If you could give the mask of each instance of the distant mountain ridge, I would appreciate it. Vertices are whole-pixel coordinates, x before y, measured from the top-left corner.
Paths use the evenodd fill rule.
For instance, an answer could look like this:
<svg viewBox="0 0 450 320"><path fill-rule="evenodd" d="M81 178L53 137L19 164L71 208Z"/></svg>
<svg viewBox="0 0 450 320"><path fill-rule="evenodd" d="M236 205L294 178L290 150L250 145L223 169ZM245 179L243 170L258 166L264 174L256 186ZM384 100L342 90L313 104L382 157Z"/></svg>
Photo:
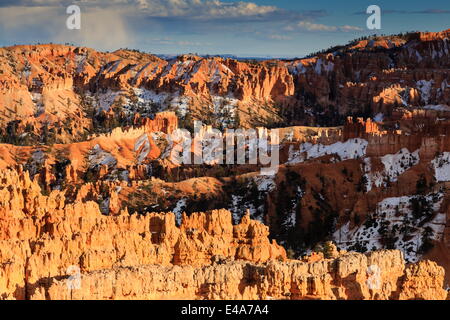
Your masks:
<svg viewBox="0 0 450 320"><path fill-rule="evenodd" d="M176 112L184 126L190 126L194 118L222 128L233 126L263 126L267 127L297 125L331 126L342 125L348 115L376 118L379 114L388 120L394 112L410 109L450 104L450 79L447 71L450 67L448 30L438 33L414 33L401 36L390 36L359 40L332 52L321 53L314 57L295 60L272 60L256 61L217 57L201 57L193 55L181 55L167 60L157 56L136 51L123 49L106 54L92 49L62 45L29 45L0 48L0 123L4 126L3 134L13 136L25 133L30 142L41 136L43 130L50 133L55 141L65 141L95 132L94 126L104 130L135 123L136 118L154 117L155 112L168 110ZM57 125L63 129L56 133L52 128ZM104 118L112 118L109 125L104 124Z"/></svg>

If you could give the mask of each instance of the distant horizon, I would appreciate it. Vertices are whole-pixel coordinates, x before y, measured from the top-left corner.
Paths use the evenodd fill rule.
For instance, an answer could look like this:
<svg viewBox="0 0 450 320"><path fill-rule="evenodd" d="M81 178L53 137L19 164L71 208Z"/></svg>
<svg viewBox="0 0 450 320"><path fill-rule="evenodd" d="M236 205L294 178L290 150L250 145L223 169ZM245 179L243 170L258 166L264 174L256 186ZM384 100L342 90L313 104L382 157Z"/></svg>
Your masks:
<svg viewBox="0 0 450 320"><path fill-rule="evenodd" d="M190 52L168 53L161 53L144 50L133 47L123 47L110 50L103 50L88 46L79 45L72 43L51 42L41 43L18 43L1 47L3 48L16 46L39 45L54 45L84 47L100 52L107 52L111 53L116 51L123 50L138 51L147 54L153 55L162 58L175 58L182 55L194 55L202 57L206 57L209 56L214 57L233 58L239 60L250 59L273 60L293 59L297 58L302 59L316 52L310 52L304 55L289 55L281 56L266 54L245 54L245 53L238 55L231 53L206 53ZM441 30L416 30L404 31L399 33L385 34L377 34L375 33L366 35L366 37L375 36L382 36L386 37L393 36L403 33L411 33L418 32L429 33L440 32L450 30L450 26ZM336 44L339 45L346 45L364 36L359 36L361 37L354 38L344 43ZM334 46L323 48L316 50L317 51L326 50Z"/></svg>
<svg viewBox="0 0 450 320"><path fill-rule="evenodd" d="M202 55L231 55L244 58L288 58L303 57L326 48L347 43L353 39L374 34L395 34L416 30L437 32L447 29L450 15L450 1L430 0L425 3L417 1L397 1L393 3L386 0L376 1L381 11L381 30L369 30L366 23L370 15L365 12L373 2L366 0L349 0L344 3L328 0L309 2L285 0L134 0L109 1L105 0L3 0L0 4L0 46L10 46L16 43L72 43L78 46L90 47L99 51L113 51L118 48L133 48L146 52L154 52L160 55L177 55L192 52ZM68 8L73 5L79 6L80 14L80 29L72 30L65 26L70 14Z"/></svg>

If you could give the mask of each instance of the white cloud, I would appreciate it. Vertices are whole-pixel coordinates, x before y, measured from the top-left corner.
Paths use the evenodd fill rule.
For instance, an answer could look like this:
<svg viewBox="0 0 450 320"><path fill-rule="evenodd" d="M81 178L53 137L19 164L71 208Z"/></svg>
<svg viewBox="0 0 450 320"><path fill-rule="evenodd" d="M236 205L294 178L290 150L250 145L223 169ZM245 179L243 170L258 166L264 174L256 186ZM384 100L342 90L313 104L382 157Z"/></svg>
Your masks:
<svg viewBox="0 0 450 320"><path fill-rule="evenodd" d="M128 0L124 0L120 2L124 2L137 4L140 10L147 15L155 17L185 17L208 18L226 18L265 15L279 11L280 9L274 6L261 6L251 2L223 2L219 0Z"/></svg>
<svg viewBox="0 0 450 320"><path fill-rule="evenodd" d="M363 29L359 27L355 26L345 25L341 27L340 26L341 31L347 32L358 31L363 31Z"/></svg>
<svg viewBox="0 0 450 320"><path fill-rule="evenodd" d="M88 0L26 0L12 1L6 0L1 6L14 6L18 7L29 6L66 7L72 4L75 4L88 11L92 8L120 9L126 12L133 12L143 14L152 17L174 17L207 18L227 18L248 17L268 14L283 11L275 6L260 5L250 2L237 1L235 2L223 2L219 0Z"/></svg>
<svg viewBox="0 0 450 320"><path fill-rule="evenodd" d="M288 40L292 40L292 37L284 35L274 34L270 34L272 35L268 35L267 37L272 40L277 40L281 41Z"/></svg>
<svg viewBox="0 0 450 320"><path fill-rule="evenodd" d="M246 47L252 40L255 50L268 51L267 42L277 42L287 48L294 35L284 31L335 32L339 31L348 32L357 30L350 26L336 27L315 23L317 19L327 17L327 12L323 10L300 11L288 10L278 7L275 0L272 5L260 5L249 1L228 0L68 0L0 0L0 40L3 44L47 42L73 43L101 50L112 50L122 47L135 47L149 51L180 52L197 50L196 52L216 53L231 50L247 54ZM81 30L69 30L65 28L67 16L66 7L73 4L79 5L81 9ZM275 50L282 51L281 46Z"/></svg>
<svg viewBox="0 0 450 320"><path fill-rule="evenodd" d="M88 11L82 12L81 19L81 30L68 30L66 26L66 20L69 16L63 8L55 7L29 6L31 7L5 7L0 10L0 26L4 31L6 39L13 43L20 43L51 42L65 43L67 42L89 47L93 47L100 50L113 50L122 47L129 47L135 45L134 34L128 27L125 16L119 11L110 9L103 9L93 8ZM51 1L44 0L48 3Z"/></svg>
<svg viewBox="0 0 450 320"><path fill-rule="evenodd" d="M56 8L51 8L39 6L22 7L20 6L12 6L10 7L2 8L0 11L0 23L5 27L14 27L31 24L36 24L44 16L48 18L54 17L58 15ZM50 18L50 23L52 22Z"/></svg>
<svg viewBox="0 0 450 320"><path fill-rule="evenodd" d="M297 28L303 30L305 30L315 32L345 32L362 31L363 29L359 27L346 25L344 26L333 26L322 24L314 23L307 21L301 21L295 26L288 26L285 30L291 31L295 30Z"/></svg>
<svg viewBox="0 0 450 320"><path fill-rule="evenodd" d="M297 25L299 28L304 29L310 31L329 31L334 32L332 31L337 31L337 27L333 26L329 26L322 24L318 24L305 21L302 21L297 24Z"/></svg>
<svg viewBox="0 0 450 320"><path fill-rule="evenodd" d="M69 30L66 28L61 28L57 34L53 38L54 41L63 43L66 42L71 42L79 44L83 46L92 47L102 50L114 50L118 48L133 47L135 46L135 41L134 32L130 30L127 24L126 17L119 11L112 9L93 9L82 14L81 17L82 21L81 30Z"/></svg>
<svg viewBox="0 0 450 320"><path fill-rule="evenodd" d="M164 37L162 38L155 38L147 39L146 38L145 43L149 45L154 45L181 46L181 47L186 46L207 46L211 44L197 41L177 40L168 37Z"/></svg>

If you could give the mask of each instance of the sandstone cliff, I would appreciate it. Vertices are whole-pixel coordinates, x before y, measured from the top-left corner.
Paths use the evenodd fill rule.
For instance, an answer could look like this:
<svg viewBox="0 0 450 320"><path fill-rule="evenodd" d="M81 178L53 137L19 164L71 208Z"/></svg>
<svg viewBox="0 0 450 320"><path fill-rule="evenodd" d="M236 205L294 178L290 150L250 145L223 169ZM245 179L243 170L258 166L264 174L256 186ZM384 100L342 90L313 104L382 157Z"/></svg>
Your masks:
<svg viewBox="0 0 450 320"><path fill-rule="evenodd" d="M28 173L7 170L0 173L2 199L0 245L0 296L5 299L174 299L182 298L217 299L444 299L447 292L442 289L444 271L434 263L423 262L405 268L402 254L397 251L382 251L369 254L343 253L335 259L320 259L314 262L286 261L286 251L274 242L269 243L267 227L245 216L239 224L232 226L231 212L222 210L205 213L195 213L190 216L183 215L181 226L176 226L174 213L163 214L129 215L126 210L110 216L102 215L97 204L92 202L67 203L64 194L54 190L47 196L42 195L38 183L30 179ZM377 266L381 283L374 289L367 284L368 268L373 265ZM81 288L67 287L73 267L81 273Z"/></svg>
<svg viewBox="0 0 450 320"><path fill-rule="evenodd" d="M373 116L383 114L385 118L392 118L394 113L408 113L407 108L422 108L426 106L447 106L450 102L450 80L446 71L450 64L449 57L448 31L439 33L416 33L392 37L384 37L364 40L308 58L290 61L274 61L256 62L186 55L167 61L152 55L133 51L121 50L111 53L103 53L87 48L58 45L18 46L0 49L0 122L9 126L5 133L8 140L28 144L43 138L63 142L83 139L86 132L97 132L99 124L105 131L117 126L134 125L138 119L152 117L157 111L174 110L187 124L194 118L222 126L295 125L341 125L348 115Z"/></svg>
<svg viewBox="0 0 450 320"><path fill-rule="evenodd" d="M1 295L5 298L15 297L19 299L30 298L35 288L52 280L65 275L69 266L77 266L84 272L108 269L118 266L127 267L156 264L161 266L176 265L189 265L193 267L199 267L210 264L213 257L219 257L261 262L273 259L286 260L285 250L274 242L270 243L268 239L268 227L244 217L239 225L232 226L230 211L217 211L193 214L189 217L185 216L180 227L176 226L174 213L163 214L151 213L144 215L129 215L126 210L122 210L115 216L105 216L101 214L98 205L93 202L81 202L67 203L63 192L53 191L47 196L43 196L37 182L30 180L28 172L0 171L2 184L1 189L2 196L0 245L1 271Z"/></svg>
<svg viewBox="0 0 450 320"><path fill-rule="evenodd" d="M450 284L450 155L449 58L448 31L363 39L301 60L257 62L185 55L167 61L146 53L124 50L104 54L91 49L57 45L19 46L0 49L0 275L0 297L6 299L156 298L243 299L444 299L445 293L441 286ZM263 134L280 125L280 163L276 175L259 176L260 165L180 165L169 160L175 144L168 136L179 127L190 128L194 119L206 121L202 134L215 127L252 126ZM291 259L310 251L331 239L342 249L361 253L334 252L328 260L315 253L299 261ZM67 290L67 282L76 270L81 272L82 289ZM321 127L291 126L320 124Z"/></svg>
<svg viewBox="0 0 450 320"><path fill-rule="evenodd" d="M68 279L55 279L47 285L36 288L30 299L203 299L240 300L269 299L296 300L300 299L329 300L343 299L358 300L382 300L387 299L420 300L428 299L437 300L446 300L447 291L442 289L443 277L443 270L434 263L425 262L405 268L401 253L397 251L382 251L365 255L353 253L345 254L334 260L324 260L312 263L291 260L286 262L272 261L265 264L256 264L240 261L225 261L199 268L188 266L177 266L165 267L159 266L117 267L112 269L97 271L81 275L80 280L81 286L76 289L67 289ZM380 274L373 279L369 268L379 268Z"/></svg>

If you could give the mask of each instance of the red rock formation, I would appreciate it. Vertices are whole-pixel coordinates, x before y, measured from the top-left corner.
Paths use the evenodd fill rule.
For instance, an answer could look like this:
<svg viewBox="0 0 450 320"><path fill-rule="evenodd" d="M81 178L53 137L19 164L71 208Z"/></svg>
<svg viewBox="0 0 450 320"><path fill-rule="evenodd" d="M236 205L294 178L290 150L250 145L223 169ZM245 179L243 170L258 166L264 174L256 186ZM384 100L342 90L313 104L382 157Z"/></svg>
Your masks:
<svg viewBox="0 0 450 320"><path fill-rule="evenodd" d="M174 214L129 215L126 209L119 211L113 191L110 203L110 216L102 216L95 202L81 202L69 203L61 191L53 191L47 196L43 196L37 183L30 180L28 172L1 171L0 242L0 294L1 298L32 299L129 299L158 298L265 299L270 297L278 299L374 299L409 298L442 299L446 291L441 289L444 276L442 269L431 263L421 263L406 270L400 252L381 252L368 255L336 253L337 260L317 259L308 262L286 261L286 254L283 248L268 240L268 228L246 216L238 225L232 226L230 212L221 210L184 216L180 227L176 227ZM374 264L380 267L382 285L377 292L370 291L367 282L367 267ZM68 289L66 276L73 265L81 271L81 289ZM169 279L184 279L181 284ZM242 281L247 284L242 290ZM270 261L266 266L259 264Z"/></svg>
<svg viewBox="0 0 450 320"><path fill-rule="evenodd" d="M61 129L81 134L83 128L89 128L90 119L85 119L83 102L88 95L106 97L102 104L104 109L111 105L122 106L134 89L149 90L164 108L170 108L172 98L183 98L185 104L201 118L205 107L212 104L215 96L237 99L237 106L242 124L253 121L252 109L260 118L273 117L266 107L274 104L290 110L292 117L286 120L294 124L307 120L316 123L324 120L316 116L310 119L306 109L323 108L327 117L332 117L331 111L335 110L341 115L384 112L387 117L399 107L408 105L417 107L429 104L448 104L450 100L450 80L445 70L449 67L447 31L439 33L425 33L365 40L354 46L343 47L338 50L339 54L325 53L312 58L290 61L268 61L260 63L243 62L230 59L208 58L186 55L168 62L151 55L123 50L110 53L100 53L91 49L57 45L19 46L0 49L0 65L3 72L0 76L0 119L3 123L25 119L38 129L44 122L64 124ZM59 139L70 136L62 132ZM390 55L390 50L397 50L395 55ZM69 123L68 118L74 119L76 123ZM136 122L137 110L132 117Z"/></svg>
<svg viewBox="0 0 450 320"><path fill-rule="evenodd" d="M423 41L428 41L441 40L450 38L450 29L447 29L447 30L440 32L421 32L420 35L420 40Z"/></svg>
<svg viewBox="0 0 450 320"><path fill-rule="evenodd" d="M145 118L143 125L147 132L163 132L167 134L170 134L178 128L178 118L174 112L164 112L156 114L155 119L151 119Z"/></svg>
<svg viewBox="0 0 450 320"><path fill-rule="evenodd" d="M356 122L354 122L353 118L350 116L344 126L343 133L343 140L345 141L349 139L356 138L364 138L371 135L379 135L384 134L380 128L377 123L373 122L370 118L365 121L363 118L357 118Z"/></svg>
<svg viewBox="0 0 450 320"><path fill-rule="evenodd" d="M406 268L404 277L400 286L398 298L402 300L423 300L436 299L445 300L447 297L447 292L441 290L442 284L442 280L444 277L444 270L435 263L428 261L422 261L417 264L409 266Z"/></svg>
<svg viewBox="0 0 450 320"><path fill-rule="evenodd" d="M126 210L119 209L115 192L112 192L110 203L110 216L103 216L95 202L82 202L68 203L63 193L58 191L52 191L48 197L42 195L38 184L30 180L27 172L18 174L14 171L1 171L2 185L2 207L0 219L0 241L1 277L0 295L22 299L29 297L33 288L65 274L68 267L75 265L85 272L108 269L118 266L133 266L157 264L166 265L188 265L200 267L211 263L211 259L216 256L255 262L264 262L275 259L286 260L286 254L283 248L267 240L268 228L246 218L237 226L232 225L230 212L222 210L209 213L200 213L185 217L181 228L176 227L174 214L165 214L129 215Z"/></svg>
<svg viewBox="0 0 450 320"><path fill-rule="evenodd" d="M366 255L334 251L331 255L314 254L301 261L287 261L285 249L269 240L269 228L245 215L238 225L233 225L230 211L218 210L181 216L179 203L210 208L230 208L239 193L253 192L251 205L271 228L271 233L290 246L292 236L309 234L309 241L321 241L328 237L331 229L349 222L351 227L361 224L384 198L416 194L424 178L427 190L440 190L444 200L439 210L449 215L449 194L445 183L436 181L431 162L439 153L450 151L448 107L450 100L448 45L447 32L369 39L311 58L293 61L269 61L258 63L187 55L168 61L146 54L121 50L111 53L101 53L90 49L55 45L13 47L0 49L0 133L7 143L34 145L27 148L0 143L0 298L34 299L85 298L338 299L444 299L443 270L434 263L423 261L406 267L399 252L377 252ZM326 126L342 123L341 117L353 114L384 114L384 122L350 117L343 127L319 128L301 127L283 128L282 164L295 155L290 148L306 142L328 145L356 138L367 140L364 158L343 161L333 154L282 165L276 176L262 182L254 176L257 166L234 168L176 165L163 157L170 149L164 138L179 127L175 111L149 115L149 109L190 110L189 117L210 120L209 107L228 109L231 103L247 125L266 117L272 125L276 119L269 117L286 115L287 124L320 123ZM370 174L383 174L382 156L399 152L402 148L419 152L420 161L391 181L386 176L376 177L382 183L368 191L364 180ZM67 290L65 278L73 266L81 270L84 286L79 290ZM371 290L367 284L367 269L373 264L381 269L381 288ZM449 256L449 228L445 227L439 254L430 255L435 262ZM177 213L147 213L148 208L176 208ZM443 104L438 107L420 108L426 104ZM105 127L90 131L95 122Z"/></svg>
<svg viewBox="0 0 450 320"><path fill-rule="evenodd" d="M366 255L351 253L345 254L334 260L324 260L310 263L297 261L280 262L272 261L265 265L234 261L224 261L198 269L190 266L163 267L159 266L141 266L129 268L116 267L112 269L92 272L81 275L80 288L68 290L68 280L54 279L50 282L35 288L30 299L228 299L293 299L342 299L365 300L374 299L378 300L391 299L434 299L445 300L447 292L442 287L443 278L442 269L431 263L424 263L405 269L401 255L398 251L382 251ZM379 276L379 286L373 288L368 281L368 266L378 264L382 271ZM422 271L411 278L408 274L416 267Z"/></svg>

